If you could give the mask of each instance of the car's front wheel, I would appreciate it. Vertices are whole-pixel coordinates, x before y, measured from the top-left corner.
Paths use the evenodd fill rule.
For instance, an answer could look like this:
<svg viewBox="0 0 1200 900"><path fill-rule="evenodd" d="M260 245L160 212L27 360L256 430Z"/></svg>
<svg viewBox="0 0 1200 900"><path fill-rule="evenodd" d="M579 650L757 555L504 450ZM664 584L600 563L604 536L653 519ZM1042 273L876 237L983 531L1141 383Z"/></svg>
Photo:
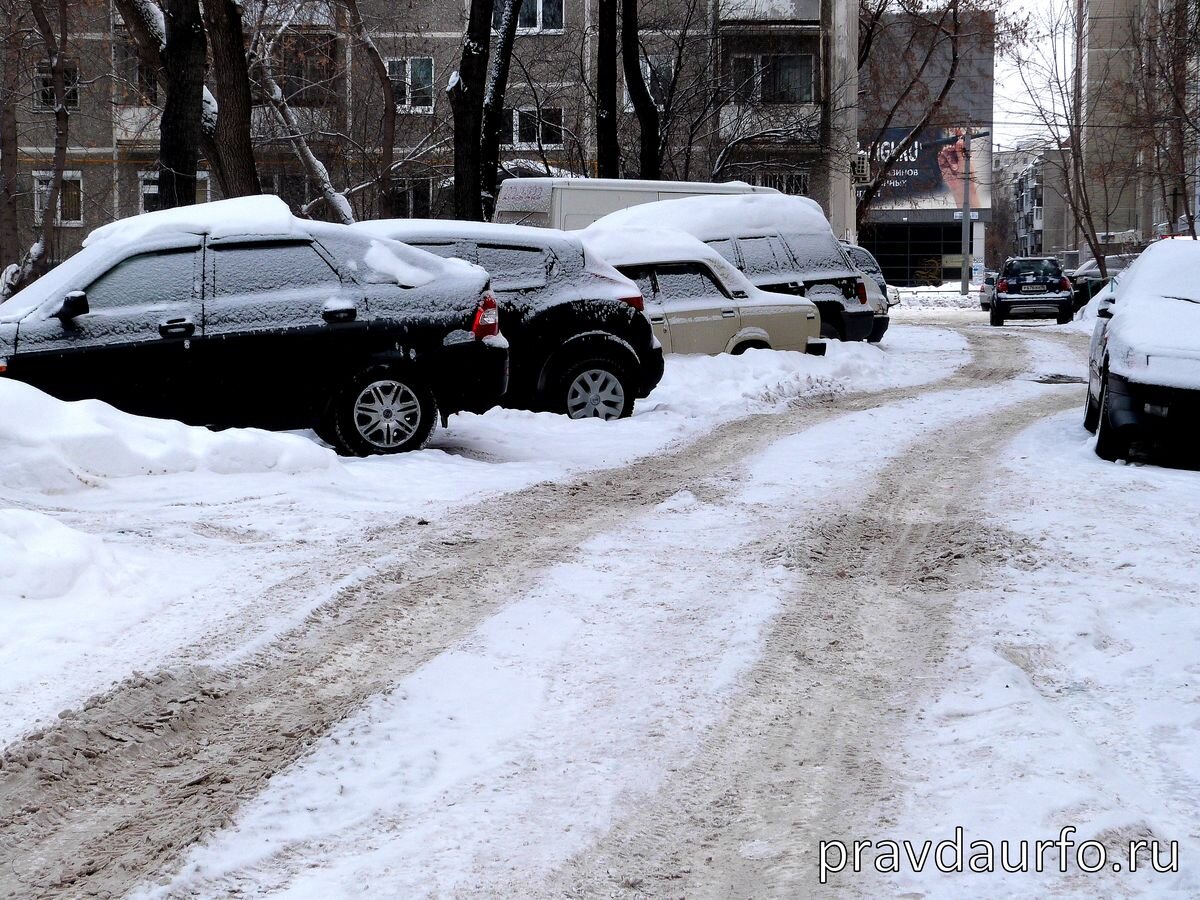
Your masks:
<svg viewBox="0 0 1200 900"><path fill-rule="evenodd" d="M632 379L625 365L613 358L601 355L580 359L565 367L554 381L549 405L553 411L563 413L572 419L593 418L608 420L629 417L632 413L635 400Z"/></svg>
<svg viewBox="0 0 1200 900"><path fill-rule="evenodd" d="M1100 458L1110 462L1127 457L1129 448L1129 438L1112 425L1110 413L1110 395L1107 383L1107 376L1103 377L1101 384L1101 395L1097 420L1097 437L1095 451Z"/></svg>
<svg viewBox="0 0 1200 900"><path fill-rule="evenodd" d="M1100 412L1100 408L1098 403L1092 400L1090 385L1085 397L1085 410L1083 422L1083 427L1090 433L1096 433Z"/></svg>
<svg viewBox="0 0 1200 900"><path fill-rule="evenodd" d="M408 369L390 366L374 366L355 375L334 398L333 409L337 448L342 453L359 456L396 453L420 449L432 435L438 416L436 401L431 390L421 379Z"/></svg>

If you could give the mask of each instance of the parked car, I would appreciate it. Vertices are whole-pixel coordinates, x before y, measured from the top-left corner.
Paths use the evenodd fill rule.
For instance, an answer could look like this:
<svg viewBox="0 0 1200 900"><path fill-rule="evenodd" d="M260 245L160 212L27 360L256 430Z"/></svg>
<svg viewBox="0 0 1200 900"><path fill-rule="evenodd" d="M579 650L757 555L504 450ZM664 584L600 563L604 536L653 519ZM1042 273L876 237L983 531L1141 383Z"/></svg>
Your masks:
<svg viewBox="0 0 1200 900"><path fill-rule="evenodd" d="M809 199L776 194L768 195L700 197L641 205L610 214L596 223L596 229L676 228L708 244L762 290L808 297L820 311L823 337L850 340L878 339L886 328L886 319L877 331L876 315L886 316L887 302L846 257L819 205Z"/></svg>
<svg viewBox="0 0 1200 900"><path fill-rule="evenodd" d="M363 455L411 450L425 444L440 417L460 410L483 411L495 405L506 388L508 352L498 326L498 309L483 270L338 226L295 219L281 200L263 195L150 213L108 225L90 234L82 250L0 306L0 374L32 384L64 400L96 398L133 413L174 418L194 424L285 429L311 427L343 453Z"/></svg>
<svg viewBox="0 0 1200 900"><path fill-rule="evenodd" d="M797 350L823 356L826 347L820 340L820 312L810 300L792 295L761 291L711 247L685 233L666 229L659 231L628 229L618 231L592 228L585 232L585 239L592 248L637 284L646 300L646 311L665 352L713 354L728 352L736 355L750 349Z"/></svg>
<svg viewBox="0 0 1200 900"><path fill-rule="evenodd" d="M864 248L843 240L841 244L849 259L860 272L867 276L868 300L874 311L874 317L872 331L868 338L869 342L879 342L888 328L890 318L888 311L890 307L899 303L899 293L889 287L881 267L873 255ZM878 295L871 287L878 286Z"/></svg>
<svg viewBox="0 0 1200 900"><path fill-rule="evenodd" d="M990 310L990 323L995 326L1003 325L1006 318L1018 314L1030 317L1055 317L1060 325L1070 322L1074 316L1073 294L1070 281L1066 278L1057 259L1050 257L1018 257L1007 260L998 278Z"/></svg>
<svg viewBox="0 0 1200 900"><path fill-rule="evenodd" d="M1102 277L1097 259L1089 259L1069 274L1074 293L1074 305L1076 310L1083 306L1116 274L1122 271L1137 258L1137 254L1113 254L1105 257L1105 266L1108 277Z"/></svg>
<svg viewBox="0 0 1200 900"><path fill-rule="evenodd" d="M774 189L750 185L740 181L719 183L655 180L537 177L506 178L498 190L493 218L495 222L572 230L585 228L609 213L641 204L701 195L765 193L778 194Z"/></svg>
<svg viewBox="0 0 1200 900"><path fill-rule="evenodd" d="M988 311L991 307L995 293L997 278L997 273L989 272L985 274L983 281L980 286L980 302L981 310Z"/></svg>
<svg viewBox="0 0 1200 900"><path fill-rule="evenodd" d="M578 234L551 229L457 221L401 219L358 223L353 230L387 237L444 257L455 257L480 265L488 272L500 309L501 323L510 345L510 379L506 405L563 413L575 418L594 417L609 419L630 416L636 399L646 397L663 376L663 356L643 309L643 298L635 284L586 249Z"/></svg>
<svg viewBox="0 0 1200 900"><path fill-rule="evenodd" d="M1149 439L1184 439L1191 456L1196 457L1195 439L1200 421L1200 241L1161 241L1151 245L1097 297L1097 316L1089 356L1089 380L1083 426L1097 435L1095 453L1105 460L1125 458L1134 442Z"/></svg>

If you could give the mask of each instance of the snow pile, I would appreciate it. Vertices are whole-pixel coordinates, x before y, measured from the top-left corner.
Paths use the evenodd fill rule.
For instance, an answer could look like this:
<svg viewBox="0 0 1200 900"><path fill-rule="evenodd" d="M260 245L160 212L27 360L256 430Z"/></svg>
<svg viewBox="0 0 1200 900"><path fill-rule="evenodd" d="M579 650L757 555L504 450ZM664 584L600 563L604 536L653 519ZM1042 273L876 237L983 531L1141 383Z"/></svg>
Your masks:
<svg viewBox="0 0 1200 900"><path fill-rule="evenodd" d="M417 287L428 283L436 278L434 273L410 263L400 257L396 250L400 245L390 241L386 243L373 239L363 260L372 272L386 277L388 281L407 287Z"/></svg>
<svg viewBox="0 0 1200 900"><path fill-rule="evenodd" d="M283 236L303 233L285 202L275 195L256 195L155 211L115 221L92 231L83 242L85 248L104 242L133 243L160 232L177 232L208 235L214 238L237 235L258 234Z"/></svg>
<svg viewBox="0 0 1200 900"><path fill-rule="evenodd" d="M103 479L197 471L219 474L266 472L294 473L329 468L336 458L333 453L299 436L248 429L235 429L217 433L171 421L132 416L98 401L61 402L24 383L0 379L0 408L6 413L0 419L0 484L8 489L53 493L88 487Z"/></svg>
<svg viewBox="0 0 1200 900"><path fill-rule="evenodd" d="M599 219L594 226L607 229L650 228L673 228L688 232L703 240L737 235L768 234L783 231L795 234L832 236L832 229L819 204L808 198L776 194L729 195L694 196L642 204L611 213Z"/></svg>
<svg viewBox="0 0 1200 900"><path fill-rule="evenodd" d="M939 286L905 287L897 288L901 307L945 309L949 308L976 309L980 307L980 294L977 286L972 286L967 295L961 295L961 282L946 282Z"/></svg>
<svg viewBox="0 0 1200 900"><path fill-rule="evenodd" d="M120 565L100 538L75 531L44 514L22 509L3 509L0 513L0 598L19 601L39 601L60 598L76 594L92 596L109 593L120 581ZM6 628L13 628L12 608L5 605Z"/></svg>

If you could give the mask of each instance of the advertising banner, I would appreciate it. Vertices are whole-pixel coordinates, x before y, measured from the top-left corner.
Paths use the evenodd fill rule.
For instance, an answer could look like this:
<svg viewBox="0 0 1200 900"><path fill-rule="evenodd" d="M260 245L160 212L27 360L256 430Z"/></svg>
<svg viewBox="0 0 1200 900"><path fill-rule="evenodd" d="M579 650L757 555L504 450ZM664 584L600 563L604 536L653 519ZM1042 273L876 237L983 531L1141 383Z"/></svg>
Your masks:
<svg viewBox="0 0 1200 900"><path fill-rule="evenodd" d="M886 178L871 205L875 210L962 210L965 166L963 140L955 138L962 134L962 129L928 128L919 133L917 139L902 155ZM974 210L991 209L991 137L983 137L971 141L970 205ZM871 172L876 171L881 161L886 159L908 132L902 128L886 129L875 146L864 148L871 157Z"/></svg>

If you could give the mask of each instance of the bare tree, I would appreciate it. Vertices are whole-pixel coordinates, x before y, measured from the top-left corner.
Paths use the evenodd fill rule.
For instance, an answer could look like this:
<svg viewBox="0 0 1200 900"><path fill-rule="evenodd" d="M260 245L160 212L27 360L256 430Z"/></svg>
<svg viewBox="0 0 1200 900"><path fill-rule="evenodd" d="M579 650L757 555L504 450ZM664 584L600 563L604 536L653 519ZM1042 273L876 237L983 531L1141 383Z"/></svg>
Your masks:
<svg viewBox="0 0 1200 900"><path fill-rule="evenodd" d="M9 280L14 288L43 274L49 268L51 244L57 223L68 145L69 119L65 54L69 36L67 0L59 0L57 8L58 33L51 23L42 0L30 0L30 9L36 24L36 29L47 57L54 108L54 139L51 181L42 206L41 236L28 251L17 276ZM77 82L72 89L78 90Z"/></svg>
<svg viewBox="0 0 1200 900"><path fill-rule="evenodd" d="M596 73L596 113L597 173L600 177L613 178L620 176L620 150L618 130L617 91L617 67L618 33L617 0L598 0L597 62Z"/></svg>
<svg viewBox="0 0 1200 900"><path fill-rule="evenodd" d="M357 46L364 52L382 95L382 109L377 172L375 180L380 213L385 217L393 217L391 180L394 167L396 131L396 98L387 64L371 37L362 16L357 0L342 0L349 14Z"/></svg>
<svg viewBox="0 0 1200 900"><path fill-rule="evenodd" d="M519 19L521 0L500 0L502 5L496 45L491 55L491 65L482 105L480 165L480 189L486 217L490 217L495 200L500 138L505 112L505 100L514 45Z"/></svg>
<svg viewBox="0 0 1200 900"><path fill-rule="evenodd" d="M25 69L25 53L26 11L17 0L6 0L0 6L0 13L4 18L0 64L4 67L0 79L0 266L6 266L21 256L23 249L18 231L18 167L19 155L17 109L23 94L21 88L22 74ZM0 299L8 293L12 286L0 283ZM19 269L14 265L10 272L15 275Z"/></svg>
<svg viewBox="0 0 1200 900"><path fill-rule="evenodd" d="M622 0L621 35L621 48L626 87L640 127L640 176L645 179L658 179L661 173L659 109L649 90L641 67L642 55L639 31L638 0Z"/></svg>
<svg viewBox="0 0 1200 900"><path fill-rule="evenodd" d="M212 60L212 74L216 105L216 120L206 124L204 133L206 154L219 182L223 197L233 197L257 194L261 191L251 138L252 126L252 97L245 42L241 0L205 0L204 14Z"/></svg>
<svg viewBox="0 0 1200 900"><path fill-rule="evenodd" d="M158 184L160 206L165 209L195 203L203 110L204 79L207 56L207 42L198 0L165 0L165 39L163 52L166 86L166 97L160 121L160 142Z"/></svg>

